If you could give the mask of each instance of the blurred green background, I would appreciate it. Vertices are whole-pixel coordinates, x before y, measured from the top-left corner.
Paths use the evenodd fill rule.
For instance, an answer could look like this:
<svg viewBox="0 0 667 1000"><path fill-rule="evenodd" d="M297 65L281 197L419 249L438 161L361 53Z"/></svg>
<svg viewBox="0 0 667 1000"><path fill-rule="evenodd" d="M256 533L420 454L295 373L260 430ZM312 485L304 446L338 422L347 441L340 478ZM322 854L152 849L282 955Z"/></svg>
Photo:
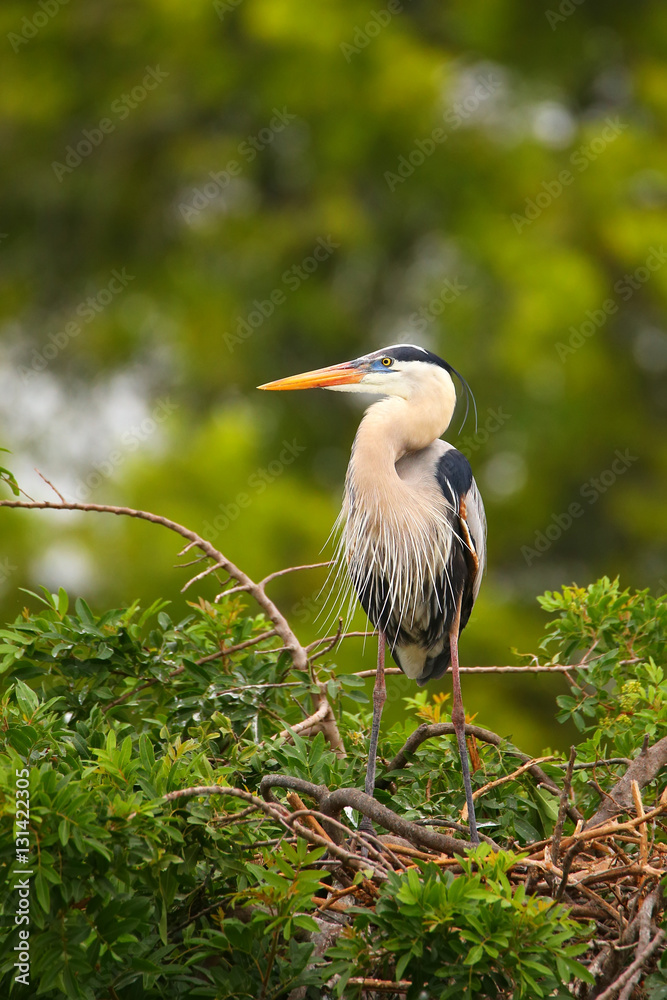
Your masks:
<svg viewBox="0 0 667 1000"><path fill-rule="evenodd" d="M393 342L412 342L432 348L462 372L475 391L480 421L455 419L448 436L469 455L488 509L489 571L462 646L462 663L516 663L512 648L534 652L544 624L534 597L545 589L619 573L627 586L666 588L665 472L667 236L667 8L661 3L520 3L515 0L308 3L291 0L166 0L6 3L0 9L4 72L0 116L4 155L0 164L0 443L14 452L6 461L31 497L48 497L35 465L69 498L140 506L175 518L203 533L253 576L317 559L338 510L346 464L363 400L323 392L265 395L254 390L260 382L347 359ZM165 594L182 610L182 572L173 569L176 540L157 528L105 516L4 511L0 517L0 597L4 617L13 617L27 599L19 587L63 584L98 607ZM465 703L483 725L514 736L527 750L567 744L567 733L551 721L559 678L466 677ZM272 591L305 641L322 633L316 614L322 571L287 576ZM375 647L352 643L337 657L343 668L374 665ZM394 679L388 713L402 712L400 698L417 690Z"/></svg>

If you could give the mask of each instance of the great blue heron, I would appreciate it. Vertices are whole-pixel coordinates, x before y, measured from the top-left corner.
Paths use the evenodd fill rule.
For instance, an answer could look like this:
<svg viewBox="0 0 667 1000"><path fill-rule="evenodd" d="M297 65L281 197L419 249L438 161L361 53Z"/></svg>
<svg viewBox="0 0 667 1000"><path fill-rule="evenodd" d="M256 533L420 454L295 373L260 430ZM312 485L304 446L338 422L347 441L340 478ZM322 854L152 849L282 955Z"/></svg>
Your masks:
<svg viewBox="0 0 667 1000"><path fill-rule="evenodd" d="M458 655L458 635L466 625L478 593L485 564L486 524L483 504L466 457L441 438L454 414L456 395L452 375L456 374L468 392L467 384L451 365L422 347L398 344L348 362L267 383L260 389L287 390L316 387L386 396L367 409L355 437L347 473L341 518L341 549L352 584L367 615L379 633L378 663L373 698L374 708L365 791L374 795L378 733L386 692L384 674L385 642L401 670L420 685L443 676L451 662L453 685L452 717L461 760L472 843L479 843L472 794L465 734L465 714L461 695Z"/></svg>

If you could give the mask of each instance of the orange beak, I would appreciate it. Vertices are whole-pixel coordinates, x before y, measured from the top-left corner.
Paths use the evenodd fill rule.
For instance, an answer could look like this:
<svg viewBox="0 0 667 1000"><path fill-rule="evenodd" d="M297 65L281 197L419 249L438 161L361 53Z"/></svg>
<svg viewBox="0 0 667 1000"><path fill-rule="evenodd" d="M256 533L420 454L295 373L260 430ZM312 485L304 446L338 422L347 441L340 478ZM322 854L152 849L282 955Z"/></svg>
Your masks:
<svg viewBox="0 0 667 1000"><path fill-rule="evenodd" d="M327 388L333 386L360 382L365 372L349 362L340 364L284 378L261 385L257 388L265 390L293 390L317 387Z"/></svg>

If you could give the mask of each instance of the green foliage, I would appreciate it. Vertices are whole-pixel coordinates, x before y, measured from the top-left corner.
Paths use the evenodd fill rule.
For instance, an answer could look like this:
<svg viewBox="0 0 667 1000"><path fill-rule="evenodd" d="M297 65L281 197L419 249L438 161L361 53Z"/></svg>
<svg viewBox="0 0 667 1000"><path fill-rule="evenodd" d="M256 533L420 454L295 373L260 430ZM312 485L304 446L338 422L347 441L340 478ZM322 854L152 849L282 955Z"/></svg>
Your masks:
<svg viewBox="0 0 667 1000"><path fill-rule="evenodd" d="M346 989L349 977L381 968L383 978L410 979L409 1000L416 1000L424 987L435 1000L482 997L535 998L547 996L571 996L561 988L574 976L593 981L575 957L586 949L586 943L568 944L573 938L582 936L582 927L568 918L563 908L540 899L527 897L522 886L513 889L505 875L521 857L500 851L493 854L485 844L462 861L463 873L458 878L430 863L405 874L391 873L382 887L375 911L357 909L354 927L342 935L330 954L337 959L334 968L341 975L336 994L351 999L361 996L361 990Z"/></svg>
<svg viewBox="0 0 667 1000"><path fill-rule="evenodd" d="M260 709L262 684L280 683L287 669L285 657L249 651L221 672L219 661L196 662L267 627L265 621L242 614L237 601L222 608L198 605L188 620L173 625L161 601L141 614L137 606L96 617L81 599L70 614L65 591L42 594L42 611L24 615L5 633L5 667L14 667L2 694L1 781L3 800L3 912L10 915L13 896L7 875L13 859L12 810L6 809L14 788L14 772L30 764L30 827L33 849L38 844L31 915L39 945L33 956L32 978L44 996L94 997L111 986L119 997L187 996L195 985L200 996L275 996L278 984L306 982L313 978L305 969L313 944L294 940L294 932L314 926L301 910L319 876L301 868L307 856L286 844L274 860L282 875L251 865L253 837L249 827L234 822L235 801L227 801L221 818L204 803L166 808L160 797L180 787L234 780L257 785L259 741L277 727ZM295 699L308 695L309 685L296 682L292 688L275 690L271 708L288 722L302 717ZM249 928L233 917L222 926L224 913L239 899L256 897L267 909L255 911ZM190 917L218 899L220 906L197 932ZM2 946L2 976L12 970L14 937L8 936ZM244 685L244 692L222 691Z"/></svg>
<svg viewBox="0 0 667 1000"><path fill-rule="evenodd" d="M303 718L319 688L267 640L222 656L215 655L268 630L266 619L250 615L238 599L190 605L188 617L174 623L163 601L95 614L83 600L42 589L25 611L0 634L0 914L11 926L16 908L15 881L26 867L16 855L15 836L28 838L31 870L32 989L46 1000L111 996L120 1000L197 997L286 1000L292 990L303 986L306 998L359 995L350 979L367 975L411 980L410 998L494 995L504 997L568 996L567 983L587 976L575 958L588 947L589 925L573 920L565 908L527 893L509 876L522 861L521 846L553 834L558 800L524 773L487 791L478 802L479 826L506 848L493 854L485 845L465 860L457 877L430 864L387 877L374 908L350 907L347 927L332 947L316 950L317 933L327 927L317 913L318 897L332 880L324 851L290 839L271 816L246 812L247 802L231 792L257 792L263 774L278 772L331 788L362 786L370 716L359 678L336 677L333 663L320 667L346 749L344 759L332 751L322 736L282 738L277 735ZM629 714L636 754L642 730L661 725L657 706L650 720L644 695L628 703L628 685L642 664L648 672L664 640L665 602L603 580L587 590L568 588L541 601L555 616L544 641L560 660L599 642L579 682L597 685L583 694L585 732L578 759L592 761L625 745L606 722L608 714ZM376 796L405 818L426 823L457 816L464 802L456 741L447 737L423 743L402 771L383 772L382 760L394 755L425 713L444 717L444 700L412 699L414 718L381 734L379 777L386 779ZM512 773L518 764L515 748L506 741L499 747L478 745L480 765L472 777L476 788ZM0 941L0 988L10 991L17 927ZM16 774L30 770L29 820L15 816ZM219 785L220 795L165 801L165 794L195 785ZM576 804L585 811L598 801L583 772L575 773ZM617 768L597 770L600 785L611 789ZM561 761L542 765L558 781L563 781ZM645 695L655 707L662 688L659 679ZM652 979L656 998L661 996L660 971Z"/></svg>
<svg viewBox="0 0 667 1000"><path fill-rule="evenodd" d="M605 577L586 588L567 586L559 593L548 593L538 599L543 609L558 616L548 625L542 649L557 650L556 659L575 664L586 658L585 665L572 671L577 683L570 694L558 697L559 721L573 720L579 731L587 737L578 747L578 760L589 761L611 757L634 757L646 734L652 743L667 730L667 680L663 666L667 637L667 595L652 596L647 589L633 593ZM582 774L578 792L588 800L587 794ZM616 767L611 773L620 776L622 770Z"/></svg>

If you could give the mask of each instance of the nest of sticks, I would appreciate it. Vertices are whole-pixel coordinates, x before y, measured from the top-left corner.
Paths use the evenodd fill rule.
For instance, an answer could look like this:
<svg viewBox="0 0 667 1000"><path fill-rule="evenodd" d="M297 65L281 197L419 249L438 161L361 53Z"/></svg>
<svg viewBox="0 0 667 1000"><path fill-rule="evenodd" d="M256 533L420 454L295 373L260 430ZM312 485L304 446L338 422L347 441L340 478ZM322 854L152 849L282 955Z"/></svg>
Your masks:
<svg viewBox="0 0 667 1000"><path fill-rule="evenodd" d="M646 995L640 986L665 947L663 882L667 873L667 788L652 809L644 809L641 789L654 779L667 760L667 736L650 747L646 744L609 793L603 793L603 803L593 816L583 818L571 803L572 776L577 764L573 747L560 789L540 768L540 759L525 757L521 766L501 782L529 771L535 780L559 794L559 814L551 838L514 848L521 855L507 876L514 885L570 908L571 916L595 927L587 953L580 956L596 983L575 982L572 995L583 1000L635 1000ZM455 874L462 872L459 857L472 845L460 836L467 833L466 821L446 823L458 836L432 829L433 823L413 823L356 788L331 790L296 777L274 774L263 777L259 796L244 790L217 786L199 786L170 793L168 800L194 795L232 796L244 800L248 814L258 812L281 827L281 836L254 845L276 846L281 840L300 837L328 851L316 865L322 867L322 895L315 896L317 921L321 928L317 949L320 954L334 941L347 921L348 906L374 907L381 883L390 871L405 871L426 860ZM410 980L367 979L349 979L349 985L361 987L366 998L406 995L411 985ZM404 766L411 752L425 739L454 732L452 724L421 725L388 767L388 771ZM379 834L353 828L345 811L351 807L388 833ZM501 738L479 727L467 725L468 738L494 742ZM562 832L568 815L576 824L569 836ZM481 798L497 781L476 790L475 798ZM275 795L278 788L286 791L285 797ZM497 847L489 837L481 839Z"/></svg>

